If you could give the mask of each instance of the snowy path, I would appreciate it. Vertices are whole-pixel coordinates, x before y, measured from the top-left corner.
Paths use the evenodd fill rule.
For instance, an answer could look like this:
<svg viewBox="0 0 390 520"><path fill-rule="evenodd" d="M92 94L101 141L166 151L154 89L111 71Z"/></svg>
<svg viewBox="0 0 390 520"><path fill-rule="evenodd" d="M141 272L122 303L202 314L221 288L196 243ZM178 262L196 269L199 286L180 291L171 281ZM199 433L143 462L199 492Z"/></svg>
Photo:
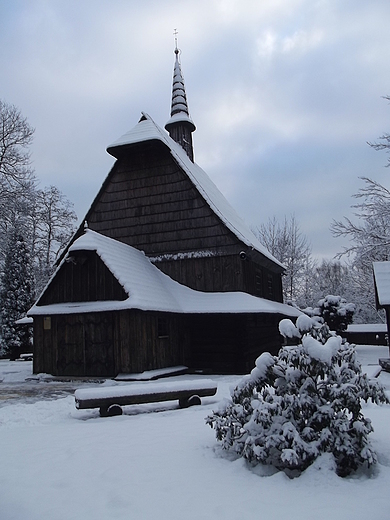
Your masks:
<svg viewBox="0 0 390 520"><path fill-rule="evenodd" d="M298 479L290 480L282 473L260 477L260 471L251 470L242 460L230 460L222 455L217 447L213 431L205 425L204 418L217 404L219 400L229 395L229 386L238 379L234 376L215 376L219 388L217 396L203 399L204 405L180 411L174 403L126 407L123 417L99 418L96 410L79 411L75 409L73 396L57 399L42 399L29 403L27 397L15 400L0 408L0 520L109 520L113 519L128 520L198 520L202 519L247 520L280 520L284 518L291 520L365 520L369 518L384 520L389 519L388 491L390 484L390 407L367 406L364 413L372 419L375 430L372 440L379 457L379 463L369 479L365 474L344 480L336 476L327 457L322 458ZM0 387L23 387L23 375L14 373L12 382L6 380L11 374L0 376L4 380ZM367 365L372 359L373 351L361 352ZM390 390L390 374L381 374L380 378ZM39 382L36 386L57 386L58 383ZM159 409L160 413L142 413ZM187 377L178 375L174 380Z"/></svg>

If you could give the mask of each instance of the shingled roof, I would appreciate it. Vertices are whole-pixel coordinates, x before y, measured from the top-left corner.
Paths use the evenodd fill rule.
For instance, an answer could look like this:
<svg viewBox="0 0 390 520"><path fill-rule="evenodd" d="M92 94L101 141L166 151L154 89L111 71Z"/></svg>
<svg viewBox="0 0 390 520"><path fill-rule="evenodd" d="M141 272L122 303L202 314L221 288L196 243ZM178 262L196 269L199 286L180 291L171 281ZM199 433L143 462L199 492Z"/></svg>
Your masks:
<svg viewBox="0 0 390 520"><path fill-rule="evenodd" d="M186 174L201 195L216 215L223 221L227 228L234 233L236 237L249 247L256 250L279 266L285 269L285 266L274 257L259 241L243 220L237 213L210 178L197 164L192 162L180 145L173 140L163 129L158 126L148 114L142 112L142 117L136 126L107 147L107 152L117 158L121 157L125 153L128 148L137 143L149 141L158 141L164 144L169 150L172 156Z"/></svg>
<svg viewBox="0 0 390 520"><path fill-rule="evenodd" d="M122 301L68 302L48 305L39 305L39 300L28 313L29 316L52 314L66 314L109 311L134 308L142 310L183 313L270 313L296 317L301 313L293 307L280 303L261 298L242 292L226 292L216 293L196 291L175 281L163 273L140 251L128 245L107 237L87 228L85 233L73 243L58 270L70 255L76 251L95 251L110 271L123 287L129 297Z"/></svg>

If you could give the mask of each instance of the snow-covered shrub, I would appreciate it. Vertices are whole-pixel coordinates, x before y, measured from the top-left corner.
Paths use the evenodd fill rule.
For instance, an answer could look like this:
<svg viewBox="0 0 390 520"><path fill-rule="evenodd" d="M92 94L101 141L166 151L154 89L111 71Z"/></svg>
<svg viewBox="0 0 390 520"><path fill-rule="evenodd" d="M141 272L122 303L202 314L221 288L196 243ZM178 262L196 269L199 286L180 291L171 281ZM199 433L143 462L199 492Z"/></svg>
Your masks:
<svg viewBox="0 0 390 520"><path fill-rule="evenodd" d="M307 308L301 311L313 317L319 317L323 319L325 323L329 326L330 330L340 333L347 329L348 325L352 323L355 310L355 306L353 303L349 303L343 298L339 296L327 295L326 297L319 300L316 308Z"/></svg>
<svg viewBox="0 0 390 520"><path fill-rule="evenodd" d="M328 452L333 454L339 476L345 476L363 464L371 465L376 462L376 456L367 437L373 430L370 419L363 417L361 402L370 400L376 404L389 402L382 386L369 380L361 371L361 367L356 358L354 347L343 343L340 337L332 334L326 324L320 324L306 315L301 315L295 325L289 320L282 320L279 327L282 334L301 337L301 343L297 346L283 347L276 357L264 352L257 360L255 367L249 375L245 376L231 393L231 399L226 401L205 420L215 430L217 439L225 450L232 450L252 463L268 464L291 475L307 468L321 453Z"/></svg>
<svg viewBox="0 0 390 520"><path fill-rule="evenodd" d="M353 303L348 303L343 297L329 295L317 302L320 311L320 315L328 325L330 329L339 333L347 329L347 326L352 323L355 306Z"/></svg>

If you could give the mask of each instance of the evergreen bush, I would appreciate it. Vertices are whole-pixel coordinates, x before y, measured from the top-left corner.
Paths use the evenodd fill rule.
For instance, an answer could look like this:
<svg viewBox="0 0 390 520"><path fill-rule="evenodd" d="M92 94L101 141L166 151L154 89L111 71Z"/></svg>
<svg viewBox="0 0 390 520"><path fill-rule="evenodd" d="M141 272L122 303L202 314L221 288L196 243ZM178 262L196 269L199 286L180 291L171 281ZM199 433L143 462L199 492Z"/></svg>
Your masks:
<svg viewBox="0 0 390 520"><path fill-rule="evenodd" d="M333 454L339 476L346 476L363 464L372 465L378 460L367 436L373 431L370 419L363 417L361 402L370 400L376 404L389 402L382 386L377 382L370 381L362 372L353 346L343 344L341 338L330 332L329 327L305 315L300 315L295 326L290 320L281 320L279 327L281 334L289 338L295 337L300 338L300 345L282 347L276 357L264 352L257 360L255 367L249 375L245 376L231 393L231 399L223 403L219 410L213 412L205 421L216 431L217 439L225 450L232 450L252 463L260 463L274 466L292 476L306 469L321 453L328 452Z"/></svg>
<svg viewBox="0 0 390 520"><path fill-rule="evenodd" d="M338 334L341 333L347 329L348 325L352 323L355 310L355 305L352 303L348 303L347 300L339 296L328 295L318 301L317 307L313 308L309 307L301 311L313 317L317 316L323 319L330 329Z"/></svg>
<svg viewBox="0 0 390 520"><path fill-rule="evenodd" d="M32 348L32 332L30 327L18 326L15 323L18 319L23 318L31 307L34 301L34 282L30 257L24 238L17 230L13 230L10 236L7 247L3 272L0 282L0 354L15 359L23 352L29 352Z"/></svg>

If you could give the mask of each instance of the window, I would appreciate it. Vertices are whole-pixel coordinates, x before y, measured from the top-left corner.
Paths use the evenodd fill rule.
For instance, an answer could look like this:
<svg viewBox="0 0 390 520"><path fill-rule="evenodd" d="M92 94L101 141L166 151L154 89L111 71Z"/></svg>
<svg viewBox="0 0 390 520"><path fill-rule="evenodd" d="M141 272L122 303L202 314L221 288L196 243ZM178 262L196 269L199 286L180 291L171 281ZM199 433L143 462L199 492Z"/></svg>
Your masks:
<svg viewBox="0 0 390 520"><path fill-rule="evenodd" d="M158 317L157 328L158 337L161 338L168 338L169 336L169 326L168 319L165 317Z"/></svg>
<svg viewBox="0 0 390 520"><path fill-rule="evenodd" d="M262 273L261 269L257 268L255 274L255 294L258 296L262 296L263 291L262 288L263 283L262 282Z"/></svg>
<svg viewBox="0 0 390 520"><path fill-rule="evenodd" d="M273 279L272 274L268 274L267 280L268 284L267 282L268 297L272 299L273 297Z"/></svg>
<svg viewBox="0 0 390 520"><path fill-rule="evenodd" d="M44 317L43 324L43 326L44 330L51 330L51 318L50 316L48 317Z"/></svg>

